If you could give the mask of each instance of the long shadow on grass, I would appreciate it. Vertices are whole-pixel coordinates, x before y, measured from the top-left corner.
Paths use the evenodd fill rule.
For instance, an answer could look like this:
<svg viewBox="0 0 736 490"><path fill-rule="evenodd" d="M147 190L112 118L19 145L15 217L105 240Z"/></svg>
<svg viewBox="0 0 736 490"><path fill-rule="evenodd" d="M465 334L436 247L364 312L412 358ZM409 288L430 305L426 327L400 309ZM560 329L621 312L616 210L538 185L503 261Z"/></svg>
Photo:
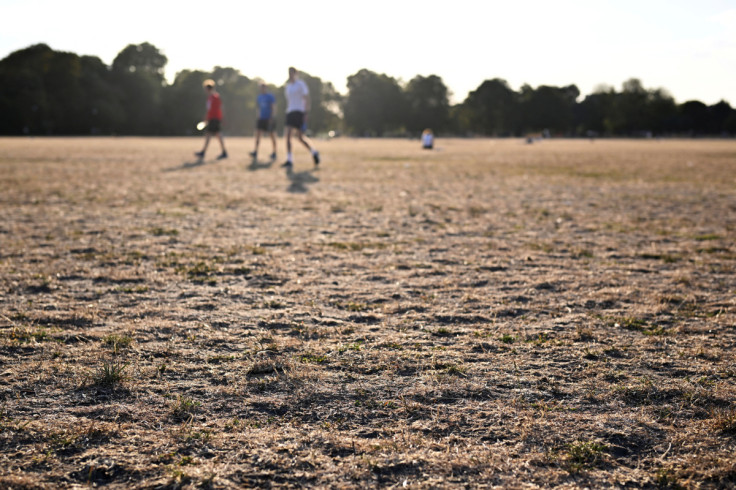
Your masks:
<svg viewBox="0 0 736 490"><path fill-rule="evenodd" d="M172 167L167 168L162 171L166 172L170 172L177 171L186 170L203 166L209 163L215 163L215 160L210 161L202 160L197 160L195 161L185 162L178 166Z"/></svg>
<svg viewBox="0 0 736 490"><path fill-rule="evenodd" d="M308 184L314 184L320 180L314 175L312 171L303 171L301 172L288 172L287 176L291 183L287 190L288 192L295 193L304 193L308 192Z"/></svg>
<svg viewBox="0 0 736 490"><path fill-rule="evenodd" d="M246 169L250 171L255 171L267 169L270 169L275 161L274 159L270 159L264 162L260 161L259 162L257 158L253 158L250 164Z"/></svg>

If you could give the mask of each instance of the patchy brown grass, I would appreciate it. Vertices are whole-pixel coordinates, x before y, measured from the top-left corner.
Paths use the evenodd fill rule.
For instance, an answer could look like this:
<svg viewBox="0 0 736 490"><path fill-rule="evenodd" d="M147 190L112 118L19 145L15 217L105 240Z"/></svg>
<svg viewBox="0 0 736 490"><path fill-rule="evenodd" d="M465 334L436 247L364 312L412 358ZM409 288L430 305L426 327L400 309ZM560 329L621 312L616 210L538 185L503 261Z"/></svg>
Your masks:
<svg viewBox="0 0 736 490"><path fill-rule="evenodd" d="M418 141L343 139L319 142L324 168L312 173L306 152L297 153L296 172L288 179L278 166L248 161L251 139L229 139L230 160L194 165L188 156L202 143L197 139L0 139L0 487L27 488L96 484L120 487L363 486L411 486L728 487L736 484L736 329L736 142L724 141L549 141L527 146L516 140L440 140L437 151L423 152Z"/></svg>

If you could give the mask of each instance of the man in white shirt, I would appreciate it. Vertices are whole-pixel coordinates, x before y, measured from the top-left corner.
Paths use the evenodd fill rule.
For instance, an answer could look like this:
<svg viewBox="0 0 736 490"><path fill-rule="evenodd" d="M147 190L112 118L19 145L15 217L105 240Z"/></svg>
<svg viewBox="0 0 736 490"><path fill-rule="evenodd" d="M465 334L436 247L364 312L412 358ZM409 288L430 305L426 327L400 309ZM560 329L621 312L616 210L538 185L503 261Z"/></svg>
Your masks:
<svg viewBox="0 0 736 490"><path fill-rule="evenodd" d="M289 67L289 79L285 87L286 105L286 138L287 160L282 166L290 172L293 168L293 158L291 142L292 132L296 132L296 137L311 152L316 169L320 162L319 153L313 146L310 141L303 133L302 129L306 122L307 114L310 108L311 101L307 84L298 77L298 71L293 67Z"/></svg>

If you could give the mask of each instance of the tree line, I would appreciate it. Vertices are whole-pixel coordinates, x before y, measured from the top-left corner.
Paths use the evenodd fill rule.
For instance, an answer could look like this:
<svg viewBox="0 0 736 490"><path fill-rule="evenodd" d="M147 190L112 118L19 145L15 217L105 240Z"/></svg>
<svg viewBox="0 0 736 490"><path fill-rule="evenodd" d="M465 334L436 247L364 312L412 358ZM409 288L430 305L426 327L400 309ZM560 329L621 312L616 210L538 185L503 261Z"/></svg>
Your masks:
<svg viewBox="0 0 736 490"><path fill-rule="evenodd" d="M564 136L736 136L736 110L724 101L709 106L697 100L677 104L664 88L646 89L637 78L625 81L620 91L604 85L582 98L577 86L523 86L516 92L501 78L486 79L459 104L450 104L450 91L438 75L417 76L406 83L388 75L363 69L347 78L347 94L339 94L331 83L303 72L301 76L309 86L312 102L309 123L312 133L335 131L358 136L416 136L428 127L438 134L471 136L523 136L542 132ZM203 80L215 79L225 107L224 130L231 135L250 135L254 131L259 80L247 77L233 67L216 67L210 72L183 69L170 84L164 78L167 57L151 43L125 46L109 67L97 57L57 51L44 44L38 44L12 53L0 62L0 135L191 135L204 113ZM270 85L280 108L284 108L283 86Z"/></svg>

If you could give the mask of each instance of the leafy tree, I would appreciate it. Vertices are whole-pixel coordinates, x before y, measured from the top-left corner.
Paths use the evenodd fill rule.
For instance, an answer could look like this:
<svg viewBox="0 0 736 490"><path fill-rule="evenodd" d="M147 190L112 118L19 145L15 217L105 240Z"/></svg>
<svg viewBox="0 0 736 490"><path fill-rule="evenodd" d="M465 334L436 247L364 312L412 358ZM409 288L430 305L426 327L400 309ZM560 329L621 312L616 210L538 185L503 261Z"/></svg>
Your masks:
<svg viewBox="0 0 736 490"><path fill-rule="evenodd" d="M167 62L167 58L160 50L150 43L145 42L138 45L129 44L117 55L113 62L112 67L113 72L120 73L120 72L139 73L150 75L152 79L158 81L162 86L164 81L164 72Z"/></svg>
<svg viewBox="0 0 736 490"><path fill-rule="evenodd" d="M308 86L311 100L311 108L308 117L308 130L315 132L319 132L337 128L339 125L339 118L335 111L338 109L341 98L331 83L322 81L319 77L312 76L307 73L301 72L300 76Z"/></svg>
<svg viewBox="0 0 736 490"><path fill-rule="evenodd" d="M348 94L343 105L344 121L347 128L357 135L375 135L380 136L388 132L398 131L402 129L402 117L404 113L405 101L403 92L399 84L395 79L384 74L378 74L366 69L362 69L347 78Z"/></svg>
<svg viewBox="0 0 736 490"><path fill-rule="evenodd" d="M701 135L707 133L709 122L709 111L707 106L703 102L693 100L683 103L678 108L679 116L679 124L680 130L693 135Z"/></svg>
<svg viewBox="0 0 736 490"><path fill-rule="evenodd" d="M633 78L624 82L622 92L615 97L610 119L613 123L613 131L616 133L630 135L639 132L649 130L645 111L647 99L647 93L639 79Z"/></svg>
<svg viewBox="0 0 736 490"><path fill-rule="evenodd" d="M126 117L124 122L119 126L119 130L126 134L159 134L163 131L161 104L162 89L165 85L164 70L168 59L156 47L145 42L138 45L129 45L118 54L112 63L112 82L118 91L119 97L126 110Z"/></svg>
<svg viewBox="0 0 736 490"><path fill-rule="evenodd" d="M543 85L535 89L525 84L521 90L520 99L524 130L529 131L539 131L545 129L558 134L571 134L574 130L574 123L576 100L580 93L576 86L556 87Z"/></svg>
<svg viewBox="0 0 736 490"><path fill-rule="evenodd" d="M676 105L673 99L665 89L659 89L647 90L638 79L631 79L624 82L622 92L618 93L611 87L603 87L596 89L595 93L588 96L580 103L577 109L577 132L593 131L601 134L616 135L665 134L676 130L677 114Z"/></svg>
<svg viewBox="0 0 736 490"><path fill-rule="evenodd" d="M406 129L415 134L421 133L425 128L432 128L436 133L446 130L449 126L450 115L449 90L439 76L433 75L426 77L419 75L409 81L405 89L406 100L408 105L408 113L406 119Z"/></svg>
<svg viewBox="0 0 736 490"><path fill-rule="evenodd" d="M598 87L578 103L579 91L575 85L560 87L542 85L536 88L524 85L519 92L512 91L506 81L498 78L485 81L460 104L449 107L447 88L438 75L416 76L404 86L390 76L363 69L348 78L348 94L342 97L331 84L307 73L301 74L310 89L312 104L309 126L312 131L345 128L359 135L382 135L407 131L417 133L426 127L461 134L507 135L547 128L558 134L586 134L590 131L607 135L668 134L717 135L736 134L736 111L725 101L709 106L695 100L678 105L665 89L648 89L635 77L623 83L621 93L610 87ZM108 68L99 58L55 51L45 44L37 44L15 52L0 61L0 134L191 134L196 123L203 117L205 96L201 83L206 78L214 78L223 97L226 129L230 134L251 135L254 129L258 83L231 67L215 67L211 74L200 71L183 70L169 86L163 76L167 58L159 49L148 43L125 46ZM284 114L284 90L272 87L277 97L278 112Z"/></svg>
<svg viewBox="0 0 736 490"><path fill-rule="evenodd" d="M230 67L222 67L216 66L210 76L217 84L217 89L221 96L223 105L223 129L233 135L252 135L255 128L256 112L256 99L258 91L258 83L244 75L237 69ZM200 99L199 106L204 112L205 102L205 97L200 87Z"/></svg>
<svg viewBox="0 0 736 490"><path fill-rule="evenodd" d="M469 112L470 122L475 129L483 134L490 135L507 135L512 133L517 124L517 119L519 105L518 94L511 89L506 81L502 79L496 78L491 80L486 80L475 90L470 93L464 103Z"/></svg>
<svg viewBox="0 0 736 490"><path fill-rule="evenodd" d="M183 70L177 74L172 84L164 88L162 96L162 109L165 116L163 133L171 135L193 134L197 122L203 119L205 107L204 99L205 95L202 87L203 81L210 77L205 73L200 71Z"/></svg>
<svg viewBox="0 0 736 490"><path fill-rule="evenodd" d="M647 126L653 133L660 135L670 133L676 129L677 113L677 107L675 102L671 95L665 90L660 88L648 91L647 102L645 107Z"/></svg>
<svg viewBox="0 0 736 490"><path fill-rule="evenodd" d="M51 52L45 60L42 73L47 105L47 118L45 122L46 129L48 133L75 134L87 132L81 123L83 117L81 110L84 97L80 84L80 80L82 75L80 58L76 54L61 52Z"/></svg>
<svg viewBox="0 0 736 490"><path fill-rule="evenodd" d="M470 136L475 134L476 130L472 122L473 114L470 108L467 104L462 103L451 106L449 110L449 131L454 134Z"/></svg>
<svg viewBox="0 0 736 490"><path fill-rule="evenodd" d="M614 88L604 87L599 87L595 92L585 97L583 101L578 104L576 112L576 119L578 123L577 130L578 134L585 134L591 132L602 135L605 134L612 134L613 129L612 122L610 118L615 101L616 94Z"/></svg>
<svg viewBox="0 0 736 490"><path fill-rule="evenodd" d="M79 134L112 134L125 118L125 109L118 98L112 83L110 70L99 58L90 56L82 56L80 60L81 68L81 75L79 83L83 96L79 106L81 112L80 119L81 130Z"/></svg>
<svg viewBox="0 0 736 490"><path fill-rule="evenodd" d="M732 135L736 135L736 110L732 110L728 117L725 120L723 124L723 130L728 134Z"/></svg>
<svg viewBox="0 0 736 490"><path fill-rule="evenodd" d="M633 78L624 82L622 92L615 97L610 119L614 122L612 130L617 134L624 135L634 135L653 132L666 132L674 128L676 118L674 101L664 89L646 90L639 79Z"/></svg>
<svg viewBox="0 0 736 490"><path fill-rule="evenodd" d="M43 70L44 60L53 55L51 48L44 44L37 44L11 54L0 62L0 114L0 127L4 134L34 134L45 133L44 122L47 118L46 92L43 77Z"/></svg>
<svg viewBox="0 0 736 490"><path fill-rule="evenodd" d="M81 58L73 53L55 51L44 44L38 44L12 54L0 63L0 78L3 88L3 95L0 99L3 114L4 132L9 133L48 134L88 134L90 130L90 123L86 109L88 98L84 84L89 57Z"/></svg>
<svg viewBox="0 0 736 490"><path fill-rule="evenodd" d="M709 117L708 133L713 134L719 134L717 135L728 133L726 122L733 113L734 115L734 109L725 101L722 100L717 103L708 107Z"/></svg>

